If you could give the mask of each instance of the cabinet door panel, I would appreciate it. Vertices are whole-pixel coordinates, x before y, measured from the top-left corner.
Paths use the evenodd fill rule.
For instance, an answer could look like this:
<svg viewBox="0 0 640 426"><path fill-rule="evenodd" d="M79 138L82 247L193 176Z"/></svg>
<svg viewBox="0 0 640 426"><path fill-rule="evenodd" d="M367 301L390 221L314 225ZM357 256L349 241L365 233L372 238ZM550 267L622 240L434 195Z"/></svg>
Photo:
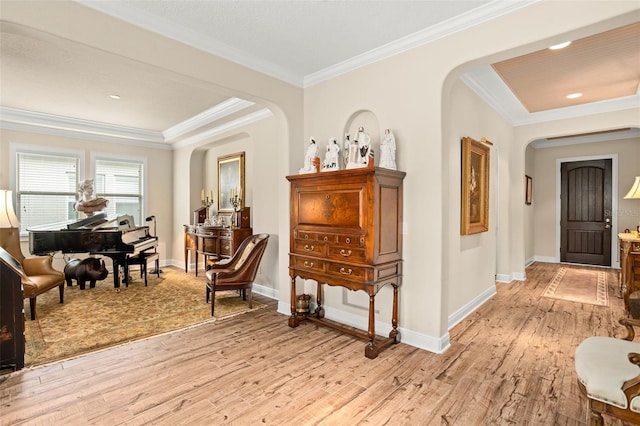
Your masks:
<svg viewBox="0 0 640 426"><path fill-rule="evenodd" d="M355 190L335 191L300 191L298 195L298 225L319 226L360 227L361 195L362 189L353 189Z"/></svg>

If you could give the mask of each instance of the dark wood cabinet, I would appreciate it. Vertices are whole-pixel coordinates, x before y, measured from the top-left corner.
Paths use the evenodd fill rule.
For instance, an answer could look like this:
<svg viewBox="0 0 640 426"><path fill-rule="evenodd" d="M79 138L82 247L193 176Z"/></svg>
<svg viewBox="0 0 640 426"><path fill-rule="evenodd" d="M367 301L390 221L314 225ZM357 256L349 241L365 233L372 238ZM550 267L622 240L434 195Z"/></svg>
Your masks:
<svg viewBox="0 0 640 426"><path fill-rule="evenodd" d="M402 230L403 186L404 172L380 168L362 168L349 170L288 176L291 183L290 214L291 221L289 270L291 281L291 315L289 325L296 328L301 321L308 320L321 323L367 340L365 356L374 359L385 346L399 342L398 321L398 295L402 274ZM322 284L364 291L369 295L368 331L364 334L332 321L324 321L324 309L322 305ZM393 286L392 330L387 339L375 334L375 295L386 284ZM315 312L301 314L296 311L296 290L295 281L297 277L314 280L318 282Z"/></svg>
<svg viewBox="0 0 640 426"><path fill-rule="evenodd" d="M23 274L21 264L5 250L0 247L0 371L7 369L18 370L24 368L25 338L24 331L23 292L21 278Z"/></svg>
<svg viewBox="0 0 640 426"><path fill-rule="evenodd" d="M188 272L189 252L193 253L195 262L195 274L198 275L198 259L201 254L204 258L205 267L207 259L220 259L232 257L239 246L245 239L252 235L252 228L230 228L184 225L185 249L185 272Z"/></svg>

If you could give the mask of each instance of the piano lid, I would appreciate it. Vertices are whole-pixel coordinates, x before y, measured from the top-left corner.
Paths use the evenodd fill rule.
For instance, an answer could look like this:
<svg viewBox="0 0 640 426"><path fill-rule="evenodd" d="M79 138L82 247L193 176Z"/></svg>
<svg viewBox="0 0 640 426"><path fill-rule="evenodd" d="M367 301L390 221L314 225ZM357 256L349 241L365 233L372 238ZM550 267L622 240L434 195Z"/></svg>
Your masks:
<svg viewBox="0 0 640 426"><path fill-rule="evenodd" d="M67 229L71 230L82 229L91 229L103 223L107 222L106 213L100 213L85 219L65 221L33 226L27 229L27 231L40 231L63 230Z"/></svg>

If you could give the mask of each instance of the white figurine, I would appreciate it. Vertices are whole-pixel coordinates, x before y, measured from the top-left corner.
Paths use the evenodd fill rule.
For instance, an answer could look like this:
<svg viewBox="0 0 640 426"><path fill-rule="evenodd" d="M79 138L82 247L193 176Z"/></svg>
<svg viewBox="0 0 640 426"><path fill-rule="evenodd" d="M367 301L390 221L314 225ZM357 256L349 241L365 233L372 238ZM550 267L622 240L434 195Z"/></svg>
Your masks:
<svg viewBox="0 0 640 426"><path fill-rule="evenodd" d="M382 167L395 170L397 169L395 158L396 145L394 136L390 129L386 129L384 133L385 133L380 145L380 161L379 166Z"/></svg>
<svg viewBox="0 0 640 426"><path fill-rule="evenodd" d="M367 167L370 159L373 155L371 148L371 140L369 135L364 132L364 128L360 126L352 144L349 146L349 159L346 169Z"/></svg>
<svg viewBox="0 0 640 426"><path fill-rule="evenodd" d="M322 166L322 171L328 171L339 170L340 168L339 162L340 148L335 138L330 138L328 142L324 160Z"/></svg>
<svg viewBox="0 0 640 426"><path fill-rule="evenodd" d="M349 162L351 146L354 143L350 140L350 136L347 132L345 135L344 145L344 149L343 160L345 168L346 168Z"/></svg>
<svg viewBox="0 0 640 426"><path fill-rule="evenodd" d="M317 145L315 139L311 136L309 146L306 153L303 167L299 169L299 174L315 173L317 171L314 164L314 160L317 156L317 152L318 150Z"/></svg>
<svg viewBox="0 0 640 426"><path fill-rule="evenodd" d="M100 197L96 198L94 195L94 179L85 179L79 187L79 195L81 195L82 199L76 202L74 206L76 211L83 212L88 215L92 215L94 212L103 210L108 204L109 200Z"/></svg>

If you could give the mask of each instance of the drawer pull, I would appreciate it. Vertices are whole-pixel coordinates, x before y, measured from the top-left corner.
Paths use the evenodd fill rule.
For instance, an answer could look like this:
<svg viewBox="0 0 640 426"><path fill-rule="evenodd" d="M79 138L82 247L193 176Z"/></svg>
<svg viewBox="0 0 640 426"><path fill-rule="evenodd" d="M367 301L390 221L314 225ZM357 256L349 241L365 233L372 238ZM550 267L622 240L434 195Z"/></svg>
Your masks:
<svg viewBox="0 0 640 426"><path fill-rule="evenodd" d="M350 238L346 238L345 242L348 244L352 243L351 242L351 239Z"/></svg>
<svg viewBox="0 0 640 426"><path fill-rule="evenodd" d="M345 256L343 257L347 257L351 256L352 252L351 250L346 251L343 249L340 250L340 255Z"/></svg>
<svg viewBox="0 0 640 426"><path fill-rule="evenodd" d="M342 267L339 271L342 274L346 275L350 275L352 274L352 270L350 267L348 270L344 270L346 269Z"/></svg>
<svg viewBox="0 0 640 426"><path fill-rule="evenodd" d="M312 268L314 264L313 263L313 262L304 261L304 266L308 268Z"/></svg>
<svg viewBox="0 0 640 426"><path fill-rule="evenodd" d="M314 250L314 246L313 245L309 246L310 245L305 245L304 248L305 251L312 251Z"/></svg>
<svg viewBox="0 0 640 426"><path fill-rule="evenodd" d="M309 238L309 235L307 234L305 234L304 238L307 239Z"/></svg>
<svg viewBox="0 0 640 426"><path fill-rule="evenodd" d="M323 239L325 242L328 241L328 237L326 236L325 235Z"/></svg>

